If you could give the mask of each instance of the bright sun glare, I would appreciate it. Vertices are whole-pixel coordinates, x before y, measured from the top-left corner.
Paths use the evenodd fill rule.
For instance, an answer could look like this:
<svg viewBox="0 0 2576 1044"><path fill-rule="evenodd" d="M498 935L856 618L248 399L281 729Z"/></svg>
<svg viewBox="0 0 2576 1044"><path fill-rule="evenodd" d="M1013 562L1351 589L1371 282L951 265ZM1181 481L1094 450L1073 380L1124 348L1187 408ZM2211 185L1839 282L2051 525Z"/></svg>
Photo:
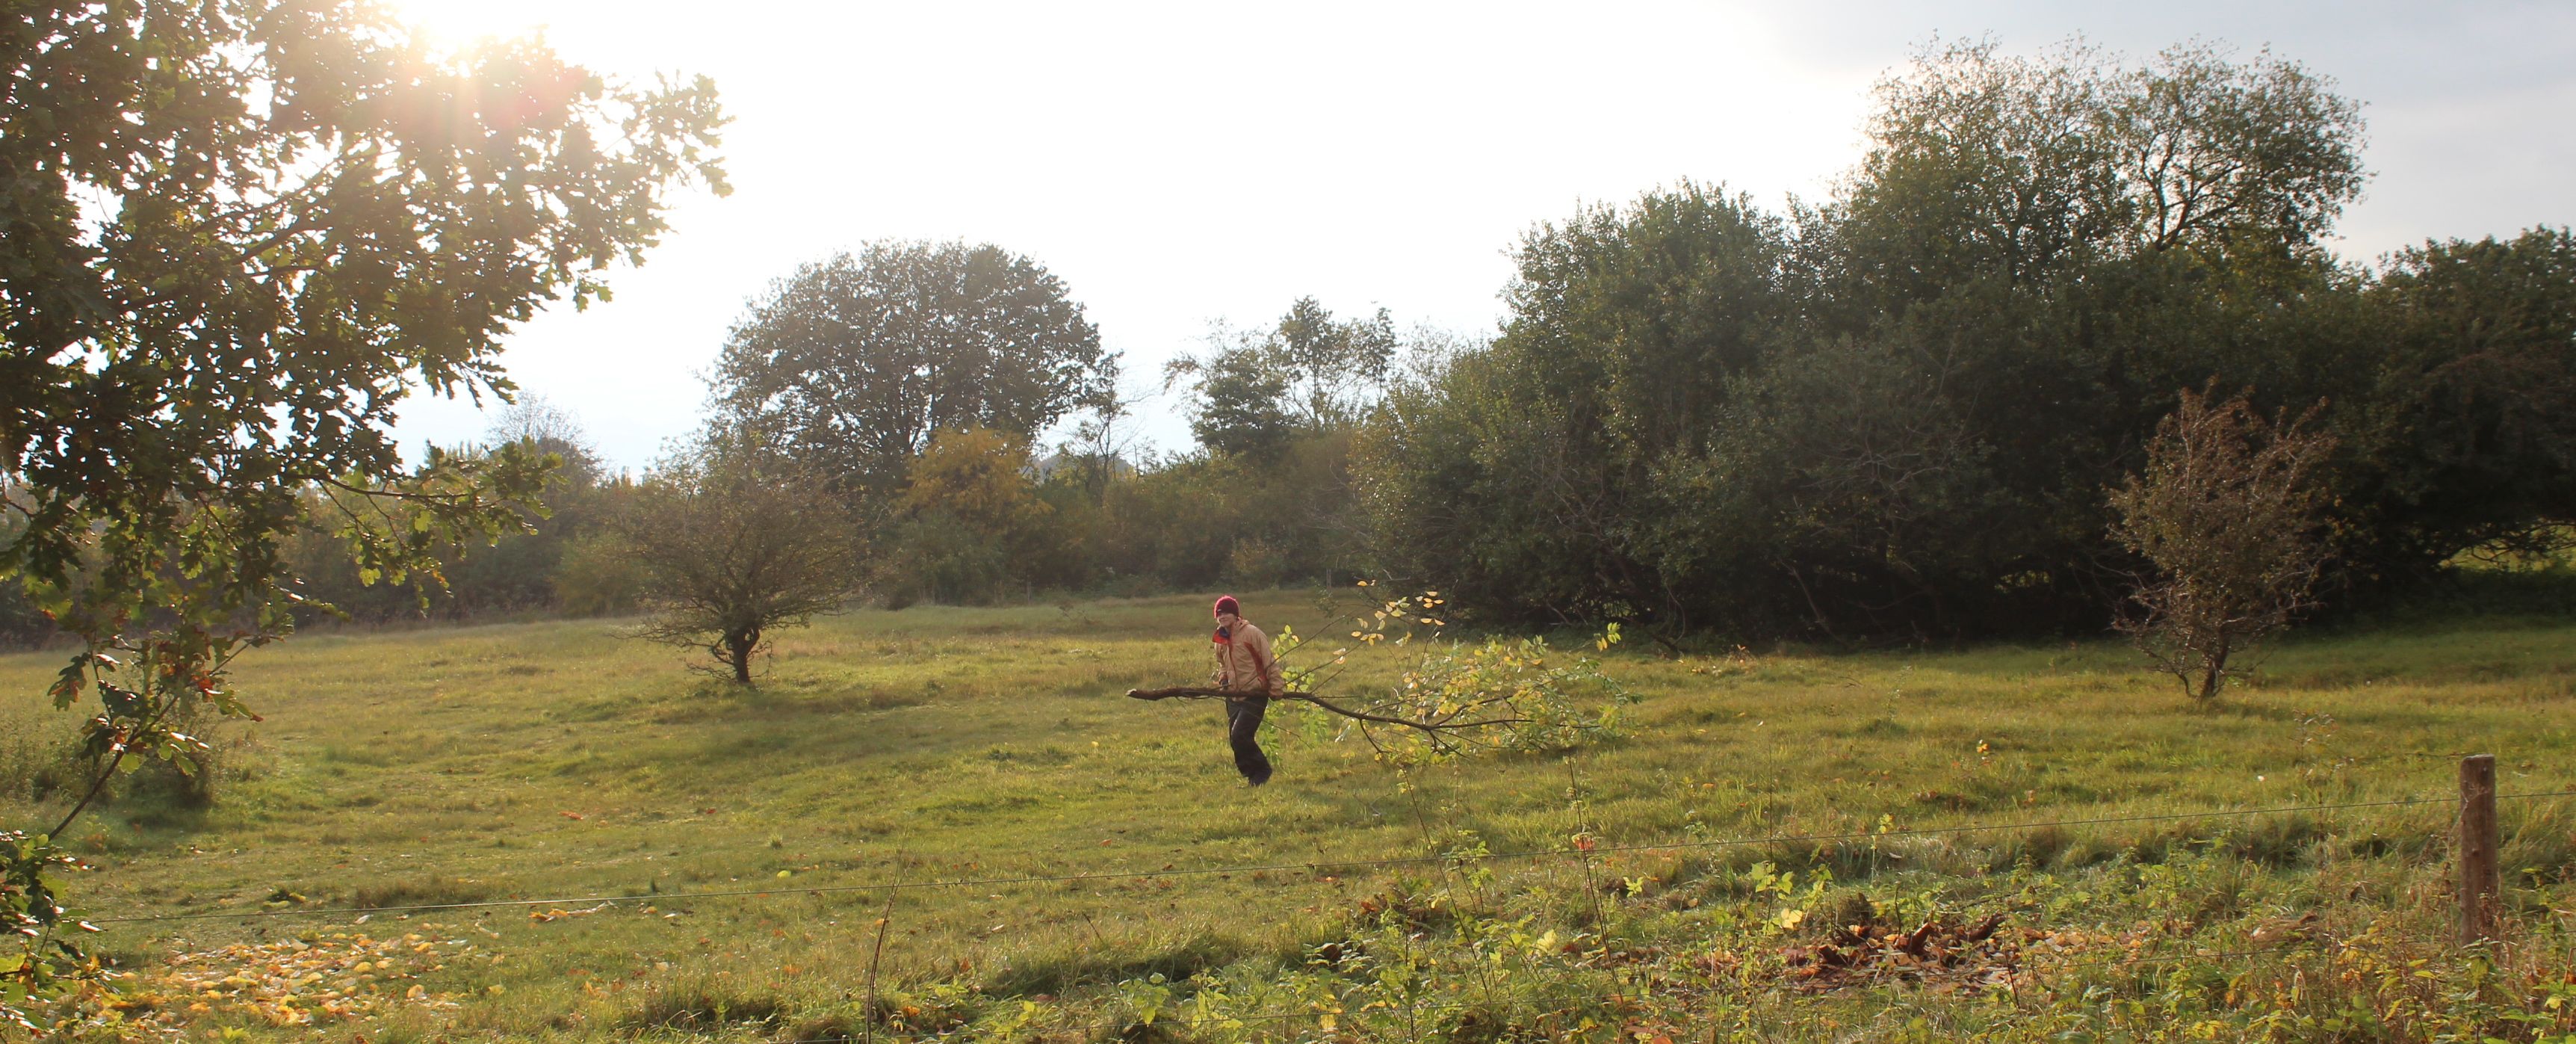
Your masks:
<svg viewBox="0 0 2576 1044"><path fill-rule="evenodd" d="M544 24L553 5L517 0L383 0L398 22L421 31L437 44L458 45L486 37L512 37L532 32Z"/></svg>

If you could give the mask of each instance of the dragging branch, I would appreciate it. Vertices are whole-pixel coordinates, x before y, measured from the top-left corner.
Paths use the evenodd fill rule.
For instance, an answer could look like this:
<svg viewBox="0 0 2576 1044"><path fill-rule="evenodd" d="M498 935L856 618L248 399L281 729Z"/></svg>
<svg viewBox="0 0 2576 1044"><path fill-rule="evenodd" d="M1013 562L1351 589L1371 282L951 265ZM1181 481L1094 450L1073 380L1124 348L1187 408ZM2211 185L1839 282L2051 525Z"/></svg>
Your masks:
<svg viewBox="0 0 2576 1044"><path fill-rule="evenodd" d="M1451 719L1421 720L1396 717L1355 710L1306 692L1285 692L1270 699L1302 701L1313 704L1332 713L1360 721L1412 728L1433 735L1484 727L1531 723L1537 719L1522 717L1491 718L1465 721ZM1198 687L1175 687L1156 689L1132 689L1126 694L1133 699L1158 700L1169 698L1226 698L1248 695L1230 690Z"/></svg>
<svg viewBox="0 0 2576 1044"><path fill-rule="evenodd" d="M1300 670L1285 664L1306 643L1284 626L1273 651L1284 693L1267 699L1308 703L1349 723L1342 735L1356 731L1382 761L1409 766L1449 760L1473 750L1537 752L1562 749L1617 734L1617 704L1631 699L1584 657L1551 648L1543 638L1489 639L1472 643L1432 639L1415 645L1411 624L1440 628L1438 592L1389 600L1368 616L1351 619L1353 647L1333 649L1317 668ZM1407 646L1411 661L1385 686L1345 699L1326 699L1309 690L1332 687L1352 655ZM1128 690L1128 696L1141 700L1238 698L1257 694L1200 686ZM1596 643L1604 651L1619 641L1618 626L1612 623Z"/></svg>

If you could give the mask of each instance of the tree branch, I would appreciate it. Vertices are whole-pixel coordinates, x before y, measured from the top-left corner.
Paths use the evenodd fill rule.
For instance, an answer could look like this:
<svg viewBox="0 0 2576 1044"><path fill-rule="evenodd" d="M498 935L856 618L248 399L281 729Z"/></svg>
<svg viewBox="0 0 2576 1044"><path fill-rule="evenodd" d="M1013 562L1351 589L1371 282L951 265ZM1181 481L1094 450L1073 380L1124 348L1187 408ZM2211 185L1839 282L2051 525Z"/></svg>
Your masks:
<svg viewBox="0 0 2576 1044"><path fill-rule="evenodd" d="M1351 709L1306 692L1286 692L1269 699L1308 702L1333 713L1357 720L1417 729L1439 739L1447 739L1447 733L1499 725L1522 724L1533 719L1517 717L1460 721L1426 721L1382 715ZM1133 699L1158 700L1169 698L1234 698L1261 694L1205 687L1175 687L1148 690L1132 689L1126 694Z"/></svg>

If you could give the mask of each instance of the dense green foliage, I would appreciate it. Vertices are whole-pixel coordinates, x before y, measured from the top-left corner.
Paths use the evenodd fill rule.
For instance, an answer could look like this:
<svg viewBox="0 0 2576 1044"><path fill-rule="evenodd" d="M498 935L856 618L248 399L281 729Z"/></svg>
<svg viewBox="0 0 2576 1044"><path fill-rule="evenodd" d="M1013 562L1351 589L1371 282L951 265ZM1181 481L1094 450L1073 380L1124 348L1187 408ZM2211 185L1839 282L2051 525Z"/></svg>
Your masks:
<svg viewBox="0 0 2576 1044"><path fill-rule="evenodd" d="M912 462L941 432L991 427L1026 439L1098 391L1099 334L1059 279L1032 260L990 245L884 242L802 267L756 302L732 330L712 376L715 398L733 422L777 433L790 455L832 470L836 485L852 496L883 496L899 490Z"/></svg>
<svg viewBox="0 0 2576 1044"><path fill-rule="evenodd" d="M492 538L446 543L429 549L436 565L397 582L368 581L332 533L307 530L288 540L287 555L307 605L296 613L299 625L339 619L371 623L404 619L452 620L563 612L580 616L634 610L641 575L632 558L613 546L612 524L633 511L639 491L631 476L607 474L575 419L539 396L527 395L502 410L487 432L485 446L518 446L521 452L551 456L561 462L545 479L540 505L521 509L521 524ZM345 496L315 492L307 496L307 510L328 515Z"/></svg>
<svg viewBox="0 0 2576 1044"><path fill-rule="evenodd" d="M2110 539L2104 492L2140 467L2145 440L2185 388L2248 389L2261 410L2324 404L2320 423L2343 447L2328 475L2344 596L2425 572L2468 546L2554 533L2575 514L2576 237L2539 229L2508 241L2430 243L2363 270L2331 257L2321 239L2360 187L2358 107L2291 62L2182 48L2132 70L2079 51L2023 60L1981 44L1935 51L1881 85L1870 153L1828 204L1776 217L1720 190L1688 183L1534 230L1522 243L1503 336L1394 396L1364 439L1360 468L1384 572L1453 584L1462 603L1499 618L1602 617L1760 633L1916 636L2099 628L2144 567Z"/></svg>
<svg viewBox="0 0 2576 1044"><path fill-rule="evenodd" d="M355 490L391 480L527 483L511 457L444 459L426 475L405 476L388 428L406 394L508 392L495 363L498 336L550 298L586 301L605 291L596 270L637 256L659 233L665 194L677 183L720 176L703 151L719 121L705 81L650 91L620 90L532 45L498 45L448 58L397 41L380 10L352 4L226 4L41 5L9 20L4 256L8 380L0 386L0 447L5 447L11 539L0 551L0 568L49 588L101 621L163 603L173 567L223 611L260 605L287 578L277 540L309 524L302 493L324 483ZM394 570L410 534L383 532L365 543L371 570Z"/></svg>
<svg viewBox="0 0 2576 1044"><path fill-rule="evenodd" d="M1166 386L1186 386L1192 397L1192 433L1201 446L1214 453L1271 463L1298 437L1350 428L1374 406L1400 344L1389 312L1381 308L1368 320L1339 320L1314 297L1297 300L1270 331L1215 336L1206 356L1181 356L1166 365Z"/></svg>

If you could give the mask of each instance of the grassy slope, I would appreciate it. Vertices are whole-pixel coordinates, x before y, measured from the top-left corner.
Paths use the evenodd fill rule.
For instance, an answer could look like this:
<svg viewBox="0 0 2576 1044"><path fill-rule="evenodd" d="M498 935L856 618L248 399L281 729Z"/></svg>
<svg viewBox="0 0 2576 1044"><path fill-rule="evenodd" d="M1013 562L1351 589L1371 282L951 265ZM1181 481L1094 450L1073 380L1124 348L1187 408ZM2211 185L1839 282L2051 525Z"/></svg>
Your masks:
<svg viewBox="0 0 2576 1044"><path fill-rule="evenodd" d="M204 814L127 803L72 831L103 871L77 882L78 903L92 915L251 910L282 889L319 906L685 892L1414 856L1474 837L1499 852L1556 846L1587 827L1608 843L1847 831L2349 801L2450 793L2455 751L2497 751L2508 793L2576 784L2576 625L2506 621L2303 640L2273 657L2262 685L2198 710L2110 644L1834 656L1752 655L1675 663L1620 654L1610 671L1639 696L1632 738L1575 756L1490 759L1420 774L1409 788L1301 709L1273 711L1278 782L1244 789L1227 764L1217 708L1123 700L1126 687L1192 681L1204 672L1203 608L1196 598L851 614L782 637L768 677L747 693L684 672L672 652L619 642L610 623L570 622L300 638L245 663L236 677L268 721L236 730L231 757L250 773ZM391 1029L591 1037L692 1010L693 996L783 1008L774 1035L863 994L879 894L789 892L765 899L673 899L539 923L517 909L428 917L478 947L423 980L462 1008L394 1014ZM883 982L920 998L969 982L993 997L1092 995L1105 983L1216 966L1293 967L1307 946L1348 933L1362 898L1422 877L1399 869L1331 875L1261 874L908 891L894 905ZM1977 836L1868 848L1779 845L1612 857L1597 873L1657 880L1742 908L1741 868L1762 857L1794 869L1825 866L1874 890L1969 898L2028 881L2010 870L2128 865L2217 836L2290 895L2333 876L2422 934L2439 929L2438 906L2406 913L2439 878L2441 807ZM351 930L345 916L246 922L222 919L115 925L102 942L129 961L306 931ZM1494 860L1501 891L1556 898L1492 906L1585 922L1579 863ZM2509 859L2561 873L2570 855L2563 802L2508 806ZM1610 915L1590 928L1661 938L1711 934L1691 906ZM1318 594L1297 591L1249 599L1256 620L1331 634ZM27 698L0 705L0 728L24 751L68 724ZM0 658L0 691L38 692L50 657ZM1739 1013L1746 1025L1783 1025L1785 989ZM1069 1019L1131 1013L1132 999L1073 1003ZM1977 1017L1941 1008L1934 1027Z"/></svg>

